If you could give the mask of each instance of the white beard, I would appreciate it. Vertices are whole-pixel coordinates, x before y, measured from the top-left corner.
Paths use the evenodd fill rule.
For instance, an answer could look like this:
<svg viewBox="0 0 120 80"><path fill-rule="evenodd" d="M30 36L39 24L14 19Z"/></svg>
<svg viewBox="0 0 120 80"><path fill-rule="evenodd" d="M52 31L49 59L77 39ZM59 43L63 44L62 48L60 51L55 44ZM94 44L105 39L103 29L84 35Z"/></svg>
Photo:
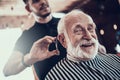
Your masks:
<svg viewBox="0 0 120 80"><path fill-rule="evenodd" d="M95 40L94 37L91 41L81 40L79 44L75 47L71 44L70 40L69 39L68 43L67 47L68 45L67 50L68 54L67 55L68 59L70 59L80 61L81 60L82 61L91 60L89 59L94 59L97 54L98 50L98 40ZM80 47L80 45L85 44L89 43L87 44L92 43L90 42L94 43L94 47L93 45L94 48L87 50L88 49L82 50Z"/></svg>

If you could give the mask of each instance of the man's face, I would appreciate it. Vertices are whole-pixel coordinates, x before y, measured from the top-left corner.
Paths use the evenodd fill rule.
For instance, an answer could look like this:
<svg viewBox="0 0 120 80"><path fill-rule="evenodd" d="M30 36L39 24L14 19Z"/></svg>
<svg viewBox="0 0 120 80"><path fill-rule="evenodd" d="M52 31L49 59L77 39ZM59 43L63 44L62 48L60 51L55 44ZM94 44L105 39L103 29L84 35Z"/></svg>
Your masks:
<svg viewBox="0 0 120 80"><path fill-rule="evenodd" d="M50 8L47 0L29 0L28 4L30 5L28 5L31 11L32 12L38 16L41 17L45 18L46 17L51 13L51 9Z"/></svg>
<svg viewBox="0 0 120 80"><path fill-rule="evenodd" d="M98 49L98 42L95 30L95 24L94 24L92 19L86 15L80 14L82 15L72 16L66 20L66 24L65 25L67 26L66 31L67 34L68 32L67 49L67 50L69 54L70 55L76 58L89 59L94 58L97 53Z"/></svg>

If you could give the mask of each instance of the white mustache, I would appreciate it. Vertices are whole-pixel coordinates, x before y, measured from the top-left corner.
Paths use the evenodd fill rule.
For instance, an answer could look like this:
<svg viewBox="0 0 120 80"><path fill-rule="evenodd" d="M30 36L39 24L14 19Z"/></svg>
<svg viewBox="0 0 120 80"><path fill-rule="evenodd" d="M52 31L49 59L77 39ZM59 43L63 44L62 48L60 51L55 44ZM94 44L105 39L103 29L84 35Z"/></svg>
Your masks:
<svg viewBox="0 0 120 80"><path fill-rule="evenodd" d="M97 40L93 38L92 39L88 41L89 40L82 40L79 42L79 46L86 45L92 45L96 44L96 42Z"/></svg>

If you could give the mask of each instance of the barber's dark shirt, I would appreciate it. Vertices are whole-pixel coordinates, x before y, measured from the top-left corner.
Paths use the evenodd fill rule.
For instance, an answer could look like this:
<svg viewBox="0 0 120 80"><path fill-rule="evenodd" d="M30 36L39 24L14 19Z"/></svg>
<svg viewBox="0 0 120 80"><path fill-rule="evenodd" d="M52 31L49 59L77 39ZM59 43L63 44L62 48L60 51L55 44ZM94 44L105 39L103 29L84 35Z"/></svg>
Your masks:
<svg viewBox="0 0 120 80"><path fill-rule="evenodd" d="M49 36L53 36L53 37L57 36L57 24L59 20L59 18L55 18L53 17L51 21L45 24L35 22L35 24L28 30L24 31L19 39L17 40L14 50L16 50L22 52L25 56L25 54L29 53L30 50L34 42L41 38L42 38L47 35ZM34 64L35 70L40 80L43 80L46 75L53 66L59 61L63 58L65 57L66 53L65 49L60 45L60 42L58 45L60 51L60 55L58 56L54 56L48 59L41 61L38 62ZM51 50L53 50L54 46L52 45L50 49Z"/></svg>

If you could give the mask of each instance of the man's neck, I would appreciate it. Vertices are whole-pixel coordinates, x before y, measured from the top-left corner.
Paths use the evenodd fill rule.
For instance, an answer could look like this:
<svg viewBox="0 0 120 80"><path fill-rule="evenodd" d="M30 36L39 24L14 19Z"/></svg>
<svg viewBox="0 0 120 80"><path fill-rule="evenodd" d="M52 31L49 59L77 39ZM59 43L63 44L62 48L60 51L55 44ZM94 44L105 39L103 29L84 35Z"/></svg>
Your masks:
<svg viewBox="0 0 120 80"><path fill-rule="evenodd" d="M80 62L92 60L89 58L80 58L74 57L68 53L67 52L67 56L68 60L75 62Z"/></svg>
<svg viewBox="0 0 120 80"><path fill-rule="evenodd" d="M39 23L47 23L52 19L52 15L50 13L50 15L44 18L36 16L34 16L36 21Z"/></svg>

